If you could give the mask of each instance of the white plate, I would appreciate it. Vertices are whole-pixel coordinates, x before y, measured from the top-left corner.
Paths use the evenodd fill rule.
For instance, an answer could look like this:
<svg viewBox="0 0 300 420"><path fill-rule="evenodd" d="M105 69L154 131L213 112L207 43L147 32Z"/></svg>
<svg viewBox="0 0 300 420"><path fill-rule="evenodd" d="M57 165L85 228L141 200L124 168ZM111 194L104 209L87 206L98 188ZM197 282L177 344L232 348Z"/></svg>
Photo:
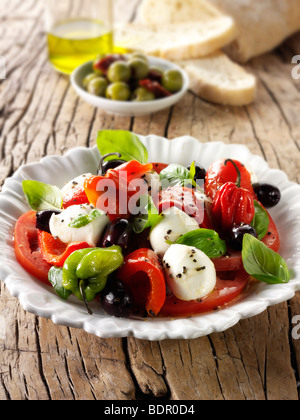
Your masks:
<svg viewBox="0 0 300 420"><path fill-rule="evenodd" d="M42 317L49 318L55 323L66 326L80 328L99 337L120 337L133 336L140 339L156 340L171 339L191 339L217 332L223 331L235 325L239 320L258 315L268 307L291 299L300 288L300 186L289 181L283 172L270 169L265 161L260 157L252 155L246 147L238 145L226 145L222 143L201 143L194 138L184 137L170 141L155 136L139 137L149 150L149 161L181 164L188 165L195 159L206 168L214 161L220 158L236 158L251 166L260 180L278 185L282 193L282 202L271 211L280 233L282 242L281 253L294 273L292 280L287 284L277 285L257 284L226 309L185 319L173 319L162 318L142 320L136 319L119 319L107 316L96 304L93 305L94 315L89 317L83 304L73 298L67 302L60 299L51 287L42 284L27 273L16 261L13 248L13 231L16 219L29 209L22 191L21 180L32 179L61 186L72 178L86 172L96 172L100 155L96 148L90 149L81 148L72 150L64 157L46 157L38 163L27 165L19 169L12 178L7 180L0 195L0 279L5 282L10 293L18 299L25 310Z"/></svg>
<svg viewBox="0 0 300 420"><path fill-rule="evenodd" d="M165 70L172 69L176 69L182 73L184 80L184 84L182 90L175 94L169 97L157 100L145 102L129 102L109 100L101 97L98 97L87 92L83 87L82 82L85 76L92 72L92 65L93 61L86 63L75 69L71 76L71 83L77 94L86 102L94 106L102 109L109 113L125 116L134 117L147 115L161 111L174 105L179 101L180 101L187 91L189 87L189 78L186 72L179 66L171 62L161 59L153 57L148 57L149 61L151 67L158 67Z"/></svg>

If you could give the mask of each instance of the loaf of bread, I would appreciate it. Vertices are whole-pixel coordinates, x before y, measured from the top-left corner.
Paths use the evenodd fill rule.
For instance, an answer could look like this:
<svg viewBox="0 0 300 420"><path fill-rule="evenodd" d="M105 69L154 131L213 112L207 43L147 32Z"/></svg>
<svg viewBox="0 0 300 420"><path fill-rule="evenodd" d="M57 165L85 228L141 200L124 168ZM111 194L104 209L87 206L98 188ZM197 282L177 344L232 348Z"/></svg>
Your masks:
<svg viewBox="0 0 300 420"><path fill-rule="evenodd" d="M256 78L239 65L233 62L227 55L222 52L217 52L205 58L181 61L178 64L184 68L190 77L190 88L195 94L208 101L220 104L234 106L242 106L251 104L255 100L256 92Z"/></svg>
<svg viewBox="0 0 300 420"><path fill-rule="evenodd" d="M237 39L225 50L229 55L238 62L243 63L256 56L263 54L272 50L282 43L288 37L300 29L300 0L209 0L215 5L234 18L237 26L238 34Z"/></svg>
<svg viewBox="0 0 300 420"><path fill-rule="evenodd" d="M156 56L174 61L202 57L208 55L230 43L236 37L236 31L233 19L218 12L215 8L211 7L204 9L198 13L198 20L194 22L180 22L172 23L164 22L162 24L160 19L154 24L152 20L148 26L141 23L132 23L115 26L114 36L116 45L130 51L138 51L143 52L148 55ZM160 4L163 2L157 1L155 2ZM160 13L157 9L155 14Z"/></svg>

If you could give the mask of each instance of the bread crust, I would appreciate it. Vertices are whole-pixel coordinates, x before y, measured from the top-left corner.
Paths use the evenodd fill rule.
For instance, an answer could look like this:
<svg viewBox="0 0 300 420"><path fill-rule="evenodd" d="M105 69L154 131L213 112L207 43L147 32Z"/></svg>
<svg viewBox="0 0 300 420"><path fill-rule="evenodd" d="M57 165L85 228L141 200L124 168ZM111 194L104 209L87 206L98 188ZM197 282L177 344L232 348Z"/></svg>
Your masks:
<svg viewBox="0 0 300 420"><path fill-rule="evenodd" d="M249 105L255 101L256 95L256 78L239 65L235 63L225 54L220 51L208 57L202 59L181 61L178 64L184 68L190 77L190 88L195 94L208 101L219 104L233 106L244 106Z"/></svg>

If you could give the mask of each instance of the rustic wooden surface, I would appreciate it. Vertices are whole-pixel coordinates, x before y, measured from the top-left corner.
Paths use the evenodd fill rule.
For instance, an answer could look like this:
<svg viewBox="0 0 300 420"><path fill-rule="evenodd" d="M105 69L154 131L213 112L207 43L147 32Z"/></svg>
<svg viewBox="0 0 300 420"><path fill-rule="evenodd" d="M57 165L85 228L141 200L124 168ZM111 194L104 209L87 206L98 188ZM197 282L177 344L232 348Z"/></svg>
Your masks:
<svg viewBox="0 0 300 420"><path fill-rule="evenodd" d="M299 400L300 352L300 341L292 338L292 318L300 313L300 293L289 302L273 307L257 317L243 321L227 332L189 341L180 340L157 342L142 341L134 339L100 339L79 330L59 326L24 311L17 300L11 297L2 282L0 288L0 316L1 320L0 349L0 400L114 400L182 399L245 400ZM65 153L69 148L93 145L98 129L129 129L144 135L150 133L170 138L190 134L202 141L219 141L245 144L255 153L263 156L272 167L284 169L291 180L300 182L300 84L291 77L291 57L300 52L300 35L294 36L275 52L253 60L248 68L256 74L259 86L257 102L253 106L238 108L227 108L210 104L189 93L180 104L171 109L152 116L132 119L110 116L83 103L74 93L67 78L53 71L47 61L42 0L1 0L0 13L0 55L5 56L7 63L7 79L0 82L0 185L23 164L35 161L46 155ZM125 12L131 17L133 12L126 7Z"/></svg>

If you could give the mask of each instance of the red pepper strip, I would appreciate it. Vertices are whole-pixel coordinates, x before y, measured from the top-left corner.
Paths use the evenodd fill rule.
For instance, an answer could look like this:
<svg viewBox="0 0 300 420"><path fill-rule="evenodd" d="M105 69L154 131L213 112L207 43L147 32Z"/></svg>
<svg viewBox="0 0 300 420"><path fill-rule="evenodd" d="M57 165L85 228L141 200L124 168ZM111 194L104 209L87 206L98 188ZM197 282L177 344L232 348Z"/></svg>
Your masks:
<svg viewBox="0 0 300 420"><path fill-rule="evenodd" d="M125 59L123 55L117 54L111 54L99 60L98 61L97 59L93 65L93 69L96 70L100 70L106 76L109 68L114 62L119 61L125 61Z"/></svg>
<svg viewBox="0 0 300 420"><path fill-rule="evenodd" d="M155 81L161 84L162 78L162 74L161 72L154 69L150 69L148 75L148 77L151 81Z"/></svg>
<svg viewBox="0 0 300 420"><path fill-rule="evenodd" d="M144 79L139 82L140 86L143 87L153 93L154 93L155 97L158 98L163 98L167 97L172 96L172 93L171 93L164 88L161 84L156 81L155 81L148 79Z"/></svg>
<svg viewBox="0 0 300 420"><path fill-rule="evenodd" d="M153 169L152 163L144 165L136 161L130 161L114 169L108 170L105 176L96 176L86 179L84 187L89 202L98 208L106 212L112 221L113 221L119 218L128 218L130 215L130 210L128 205L130 200L135 195L136 201L141 194L148 193L147 183L143 183L144 190L138 186L136 187L132 181L139 179L149 171Z"/></svg>
<svg viewBox="0 0 300 420"><path fill-rule="evenodd" d="M139 249L128 256L125 260L124 264L118 272L118 278L123 282L128 285L133 295L136 305L141 309L146 308L147 313L151 316L157 316L164 304L166 299L166 286L164 272L157 256L152 250L146 249Z"/></svg>
<svg viewBox="0 0 300 420"><path fill-rule="evenodd" d="M89 244L85 242L77 242L69 244L65 244L58 239L55 239L51 234L38 230L38 240L39 246L43 259L49 264L58 267L63 267L65 261L74 251L82 249L90 248Z"/></svg>
<svg viewBox="0 0 300 420"><path fill-rule="evenodd" d="M153 170L159 174L161 173L161 171L167 167L168 167L168 164L157 162L153 163L152 162L153 168Z"/></svg>
<svg viewBox="0 0 300 420"><path fill-rule="evenodd" d="M89 202L84 189L83 187L77 187L67 193L63 196L63 208L65 209L69 207L74 205L89 204Z"/></svg>
<svg viewBox="0 0 300 420"><path fill-rule="evenodd" d="M241 225L242 223L246 224L250 224L254 217L255 213L254 200L251 192L242 188L238 188L235 184L228 182L222 186L216 194L213 202L212 215L215 223L218 228L225 232L227 232L231 230L234 224Z"/></svg>

